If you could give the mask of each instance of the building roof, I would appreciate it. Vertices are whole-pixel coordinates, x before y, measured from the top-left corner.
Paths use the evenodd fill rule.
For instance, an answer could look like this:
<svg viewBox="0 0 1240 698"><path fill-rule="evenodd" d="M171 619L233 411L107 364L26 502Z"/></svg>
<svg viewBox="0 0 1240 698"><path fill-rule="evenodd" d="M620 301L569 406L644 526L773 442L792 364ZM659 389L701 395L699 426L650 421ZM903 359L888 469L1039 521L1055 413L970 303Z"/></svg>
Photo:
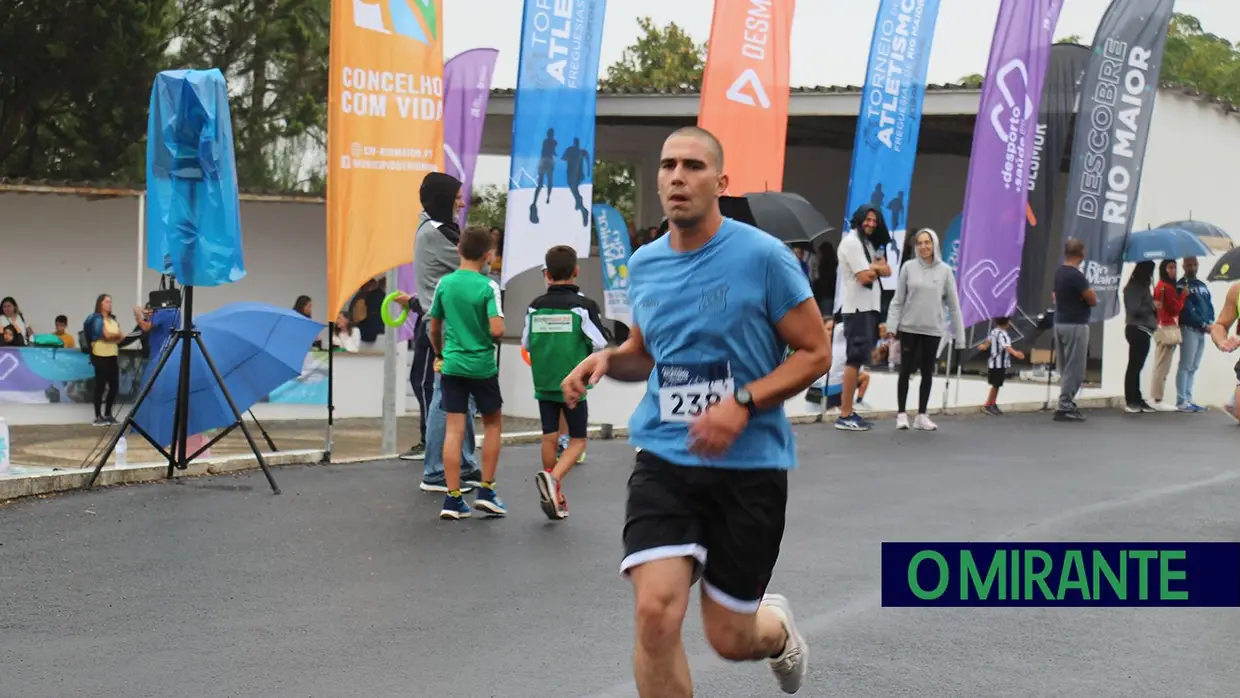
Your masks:
<svg viewBox="0 0 1240 698"><path fill-rule="evenodd" d="M102 181L80 182L61 180L41 180L0 177L0 193L49 194L63 195L68 194L96 198L136 197L145 194L145 184L141 182L116 182ZM248 190L240 192L240 199L244 201L300 203L323 203L327 200L322 195L298 191L286 192L254 190Z"/></svg>
<svg viewBox="0 0 1240 698"><path fill-rule="evenodd" d="M657 88L619 87L600 85L598 93L605 96L624 95L699 96L701 91L696 88L671 88L667 89ZM791 94L848 94L859 95L863 91L860 86L847 85L843 86L798 86L790 88ZM926 86L926 92L966 91L980 90L981 82L975 83L955 83L933 84ZM492 96L510 97L515 94L515 88L496 88L491 90Z"/></svg>
<svg viewBox="0 0 1240 698"><path fill-rule="evenodd" d="M606 96L700 96L700 90L696 88L672 88L668 89L629 87L614 87L603 85L598 88L598 94ZM1224 113L1228 114L1240 112L1240 105L1234 104L1223 98L1180 83L1164 81L1160 83L1159 88L1176 92L1219 107ZM797 86L790 89L791 95L860 95L863 90L861 86L851 85L841 86ZM927 84L926 93L979 92L983 84L980 80L955 83ZM491 90L491 96L512 97L515 93L515 88L496 88Z"/></svg>
<svg viewBox="0 0 1240 698"><path fill-rule="evenodd" d="M144 193L144 183L94 182L80 182L14 179L0 178L0 192L59 194L70 194L92 197L136 197ZM683 98L701 96L698 88L674 88L670 89L615 87L601 85L597 93L602 97L678 97ZM321 195L298 191L274 191L244 190L239 197L245 201L307 203L325 203L325 198ZM1240 107L1224 99L1189 86L1171 82L1161 82L1159 88L1179 93L1207 104L1215 105L1225 114L1240 114ZM791 95L859 97L863 90L859 85L838 86L799 86L790 88ZM930 84L925 87L928 94L970 94L979 92L982 85L980 80L955 83ZM517 90L513 88L496 88L491 90L492 97L512 98ZM967 147L967 134L961 131L952 147ZM612 122L626 117L620 115L600 116L600 122ZM851 147L851 142L844 133L839 139L839 147ZM796 144L795 129L790 129L790 142ZM821 124L808 124L813 129Z"/></svg>

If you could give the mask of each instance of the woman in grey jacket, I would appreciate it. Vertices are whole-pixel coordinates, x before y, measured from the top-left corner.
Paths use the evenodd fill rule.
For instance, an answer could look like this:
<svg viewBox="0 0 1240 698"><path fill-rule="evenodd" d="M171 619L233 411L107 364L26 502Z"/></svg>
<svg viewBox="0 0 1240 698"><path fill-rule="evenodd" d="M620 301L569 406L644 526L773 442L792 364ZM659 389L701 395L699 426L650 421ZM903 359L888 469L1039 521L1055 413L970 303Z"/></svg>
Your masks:
<svg viewBox="0 0 1240 698"><path fill-rule="evenodd" d="M912 240L917 259L907 261L900 269L894 298L888 312L888 336L900 338L901 360L897 394L898 402L897 429L908 429L910 424L906 409L910 375L915 370L920 370L918 414L912 425L917 430L932 431L938 428L929 418L927 412L936 360L947 322L945 311L950 314L955 345L958 350L964 347L964 330L953 271L942 259L939 240L934 230L920 229Z"/></svg>
<svg viewBox="0 0 1240 698"><path fill-rule="evenodd" d="M1140 377L1151 347L1151 342L1157 327L1157 317L1151 290L1155 263L1147 260L1138 263L1123 290L1123 299L1125 310L1125 336L1129 346L1129 355L1125 378L1125 410L1129 413L1139 413L1156 411L1143 398L1140 388Z"/></svg>

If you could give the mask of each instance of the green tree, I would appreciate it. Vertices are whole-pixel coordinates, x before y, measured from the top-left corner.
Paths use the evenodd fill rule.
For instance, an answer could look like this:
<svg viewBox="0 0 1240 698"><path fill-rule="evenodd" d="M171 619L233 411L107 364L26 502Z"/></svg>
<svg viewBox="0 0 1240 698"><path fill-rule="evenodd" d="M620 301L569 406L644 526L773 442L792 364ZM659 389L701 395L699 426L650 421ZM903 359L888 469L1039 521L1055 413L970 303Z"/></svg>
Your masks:
<svg viewBox="0 0 1240 698"><path fill-rule="evenodd" d="M473 191L473 198L468 214L468 224L482 226L488 228L497 227L503 229L506 225L506 217L507 189L494 185L489 185Z"/></svg>
<svg viewBox="0 0 1240 698"><path fill-rule="evenodd" d="M134 182L143 180L144 141L151 82L158 71L168 67L167 49L177 31L178 0L60 0L52 2L0 0L0 130L0 177Z"/></svg>
<svg viewBox="0 0 1240 698"><path fill-rule="evenodd" d="M1083 40L1082 36L1078 34L1072 34L1056 40L1056 43L1072 43L1086 45L1090 45Z"/></svg>
<svg viewBox="0 0 1240 698"><path fill-rule="evenodd" d="M1228 40L1204 31L1199 20L1191 15L1175 13L1171 22L1160 77L1162 81L1177 83L1226 100L1240 105L1240 50Z"/></svg>
<svg viewBox="0 0 1240 698"><path fill-rule="evenodd" d="M649 88L659 90L695 90L700 88L707 55L706 43L698 43L674 22L662 27L657 26L649 16L637 19L640 32L638 39L624 50L620 60L607 68L606 75L600 82L600 86L606 88Z"/></svg>
<svg viewBox="0 0 1240 698"><path fill-rule="evenodd" d="M640 31L637 40L625 49L619 61L608 67L599 85L604 89L699 90L701 85L707 54L707 44L697 42L674 22L660 27L649 17L643 17L636 20ZM634 163L614 160L596 160L593 174L594 200L613 205L630 222L634 220L637 200L637 167Z"/></svg>
<svg viewBox="0 0 1240 698"><path fill-rule="evenodd" d="M178 63L188 67L218 67L229 80L239 184L248 189L309 189L322 184L322 178L289 150L289 144L325 147L331 0L187 0Z"/></svg>

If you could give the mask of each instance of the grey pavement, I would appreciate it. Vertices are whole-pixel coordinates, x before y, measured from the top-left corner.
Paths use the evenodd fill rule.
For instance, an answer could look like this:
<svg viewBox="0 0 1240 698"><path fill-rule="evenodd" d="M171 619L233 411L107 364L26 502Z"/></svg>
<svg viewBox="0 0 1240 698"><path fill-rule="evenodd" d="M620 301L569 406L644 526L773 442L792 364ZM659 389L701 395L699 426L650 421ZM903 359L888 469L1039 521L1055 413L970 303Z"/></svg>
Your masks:
<svg viewBox="0 0 1240 698"><path fill-rule="evenodd" d="M398 462L279 468L274 473L286 493L273 497L258 473L131 486L16 503L0 509L0 695L30 698L69 696L513 696L633 696L629 661L633 631L630 590L618 574L625 483L634 452L622 441L591 443L590 460L565 482L573 516L557 525L542 518L532 477L538 453L532 446L505 449L499 483L512 513L507 520L438 521L439 498L418 492L419 465ZM811 670L802 696L1233 696L1240 681L1240 609L883 609L878 592L880 542L895 540L1240 540L1240 431L1218 412L1203 415L1092 413L1085 425L1055 424L1044 414L941 419L939 432L841 433L819 425L797 428L803 467L793 474L787 533L772 589L788 594L811 646ZM730 664L714 658L703 640L695 600L685 627L697 696L749 698L781 695L764 664Z"/></svg>

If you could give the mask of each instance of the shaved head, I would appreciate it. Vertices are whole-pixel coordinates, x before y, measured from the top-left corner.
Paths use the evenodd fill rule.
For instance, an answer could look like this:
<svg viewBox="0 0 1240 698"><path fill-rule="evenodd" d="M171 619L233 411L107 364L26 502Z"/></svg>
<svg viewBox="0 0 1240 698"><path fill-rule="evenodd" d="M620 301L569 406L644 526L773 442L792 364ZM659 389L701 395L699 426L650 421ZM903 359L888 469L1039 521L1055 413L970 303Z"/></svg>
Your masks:
<svg viewBox="0 0 1240 698"><path fill-rule="evenodd" d="M664 142L661 153L657 182L664 213L672 227L681 231L697 229L704 221L710 234L714 233L720 218L718 198L727 191L728 177L722 172L723 156L720 143L709 131L696 127L685 127L675 131Z"/></svg>
<svg viewBox="0 0 1240 698"><path fill-rule="evenodd" d="M723 172L724 160L723 147L719 140L709 131L697 126L687 126L676 130L670 135L668 139L679 137L688 137L698 139L707 145L710 153L715 159L715 165L720 172Z"/></svg>

